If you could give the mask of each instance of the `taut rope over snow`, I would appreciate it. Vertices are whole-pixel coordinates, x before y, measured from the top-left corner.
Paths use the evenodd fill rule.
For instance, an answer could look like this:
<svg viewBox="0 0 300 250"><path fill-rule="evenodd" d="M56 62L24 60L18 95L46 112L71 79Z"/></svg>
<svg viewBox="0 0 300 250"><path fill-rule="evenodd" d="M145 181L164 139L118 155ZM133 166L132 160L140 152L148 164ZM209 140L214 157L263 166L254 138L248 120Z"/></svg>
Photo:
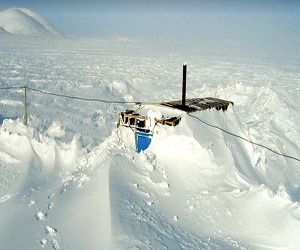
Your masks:
<svg viewBox="0 0 300 250"><path fill-rule="evenodd" d="M79 100L89 101L93 101L107 103L111 103L128 104L138 104L141 102L134 102L122 101L106 100L94 98L86 98L74 96L64 95L65 94L60 94L49 92L42 90L35 89L28 87L26 88L28 89L35 92L39 92L45 94L56 96L67 98Z"/></svg>
<svg viewBox="0 0 300 250"><path fill-rule="evenodd" d="M206 125L220 130L223 132L238 138L252 144L266 149L274 153L283 157L295 160L300 162L300 159L293 156L291 156L284 154L281 153L266 146L259 143L257 143L245 138L231 132L227 131L224 129L218 126L211 124L210 123L199 118L195 116L188 113L189 116L193 118L199 122L200 122Z"/></svg>
<svg viewBox="0 0 300 250"><path fill-rule="evenodd" d="M70 96L68 95L55 93L43 90L36 89L29 87L19 87L13 86L11 87L0 87L1 90L14 89L23 89L25 88L34 92L38 92L44 94L56 96L66 98L78 100L88 101L92 101L106 103L126 104L137 104L137 105L141 104L141 102L133 101L124 101L108 100L93 98L87 98L75 96Z"/></svg>

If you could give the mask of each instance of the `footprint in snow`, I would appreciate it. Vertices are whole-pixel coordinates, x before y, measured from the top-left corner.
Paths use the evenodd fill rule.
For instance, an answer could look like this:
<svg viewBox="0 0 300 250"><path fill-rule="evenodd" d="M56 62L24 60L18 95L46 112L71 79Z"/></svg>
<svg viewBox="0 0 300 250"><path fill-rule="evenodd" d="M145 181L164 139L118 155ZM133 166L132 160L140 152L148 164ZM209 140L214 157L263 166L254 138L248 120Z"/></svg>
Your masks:
<svg viewBox="0 0 300 250"><path fill-rule="evenodd" d="M50 210L54 207L54 202L50 201L52 202L49 202L48 207L49 211Z"/></svg>
<svg viewBox="0 0 300 250"><path fill-rule="evenodd" d="M60 236L59 235L59 234L58 230L52 227L48 226L46 226L45 231L45 233L52 237Z"/></svg>
<svg viewBox="0 0 300 250"><path fill-rule="evenodd" d="M57 250L61 248L60 247L57 241L58 240L53 239L52 241L52 245L53 249Z"/></svg>
<svg viewBox="0 0 300 250"><path fill-rule="evenodd" d="M46 212L38 211L35 215L36 220L39 221L46 221L47 219L47 213Z"/></svg>
<svg viewBox="0 0 300 250"><path fill-rule="evenodd" d="M42 239L41 241L40 239L40 243L41 247L46 248L47 247L48 241L46 239Z"/></svg>
<svg viewBox="0 0 300 250"><path fill-rule="evenodd" d="M8 194L0 198L0 203L4 202L10 198L12 197Z"/></svg>
<svg viewBox="0 0 300 250"><path fill-rule="evenodd" d="M62 188L60 192L62 194L66 193L67 192L66 188Z"/></svg>
<svg viewBox="0 0 300 250"><path fill-rule="evenodd" d="M29 206L34 206L35 204L35 200L30 200L28 203Z"/></svg>
<svg viewBox="0 0 300 250"><path fill-rule="evenodd" d="M60 234L57 229L50 226L46 226L45 229L46 238L42 238L44 239L40 240L40 244L42 248L46 248L50 246L52 246L52 248L56 250L60 249L60 246L58 242L57 237L60 238ZM41 213L39 214L37 213L38 218L42 217L43 218L44 218L42 214Z"/></svg>
<svg viewBox="0 0 300 250"><path fill-rule="evenodd" d="M57 241L58 240L52 239L51 244L52 248L56 250L60 249L60 247ZM42 248L46 248L48 247L48 243L49 243L47 239L42 239L41 241L40 239L40 244Z"/></svg>

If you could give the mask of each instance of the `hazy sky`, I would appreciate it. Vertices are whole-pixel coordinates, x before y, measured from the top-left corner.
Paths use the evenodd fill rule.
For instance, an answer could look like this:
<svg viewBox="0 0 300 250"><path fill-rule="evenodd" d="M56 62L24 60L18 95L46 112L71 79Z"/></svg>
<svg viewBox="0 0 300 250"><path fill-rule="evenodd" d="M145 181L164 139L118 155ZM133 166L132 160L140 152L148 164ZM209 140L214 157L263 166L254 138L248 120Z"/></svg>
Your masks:
<svg viewBox="0 0 300 250"><path fill-rule="evenodd" d="M215 0L183 1L165 1L111 0L93 0L82 1L60 0L0 0L0 11L12 7L26 7L43 16L64 34L93 37L125 37L142 41L148 41L163 46L169 46L180 49L185 47L192 48L197 48L202 51L208 51L223 54L233 53L237 52L256 55L258 53L262 55L295 56L300 56L300 1L268 0L227 0L219 1Z"/></svg>

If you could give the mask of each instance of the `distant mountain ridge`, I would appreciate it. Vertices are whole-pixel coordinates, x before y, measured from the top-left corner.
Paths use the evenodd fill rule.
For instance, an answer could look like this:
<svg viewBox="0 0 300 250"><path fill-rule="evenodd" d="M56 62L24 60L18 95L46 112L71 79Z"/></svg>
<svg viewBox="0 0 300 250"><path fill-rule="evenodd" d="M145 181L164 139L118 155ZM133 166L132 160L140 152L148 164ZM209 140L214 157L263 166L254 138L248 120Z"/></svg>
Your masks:
<svg viewBox="0 0 300 250"><path fill-rule="evenodd" d="M61 35L61 33L51 24L44 18L36 13L28 9L24 8L11 8L4 11L0 12L0 34L11 33L9 34L26 35L33 35L44 36Z"/></svg>

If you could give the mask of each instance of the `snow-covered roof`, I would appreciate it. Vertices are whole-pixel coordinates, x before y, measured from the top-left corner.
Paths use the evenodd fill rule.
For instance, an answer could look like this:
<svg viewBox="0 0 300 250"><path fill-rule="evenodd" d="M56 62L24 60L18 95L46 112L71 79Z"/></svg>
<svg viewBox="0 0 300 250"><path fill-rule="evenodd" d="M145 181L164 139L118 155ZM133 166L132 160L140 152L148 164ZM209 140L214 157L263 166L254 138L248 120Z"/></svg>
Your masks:
<svg viewBox="0 0 300 250"><path fill-rule="evenodd" d="M215 108L218 110L223 110L223 111L227 110L228 107L231 103L233 106L233 102L216 98L211 97L207 97L205 98L195 98L187 99L186 102L185 106L182 106L182 101L177 101L163 102L161 103L162 105L172 107L178 109L183 110L189 113L191 112L200 111L208 109Z"/></svg>

